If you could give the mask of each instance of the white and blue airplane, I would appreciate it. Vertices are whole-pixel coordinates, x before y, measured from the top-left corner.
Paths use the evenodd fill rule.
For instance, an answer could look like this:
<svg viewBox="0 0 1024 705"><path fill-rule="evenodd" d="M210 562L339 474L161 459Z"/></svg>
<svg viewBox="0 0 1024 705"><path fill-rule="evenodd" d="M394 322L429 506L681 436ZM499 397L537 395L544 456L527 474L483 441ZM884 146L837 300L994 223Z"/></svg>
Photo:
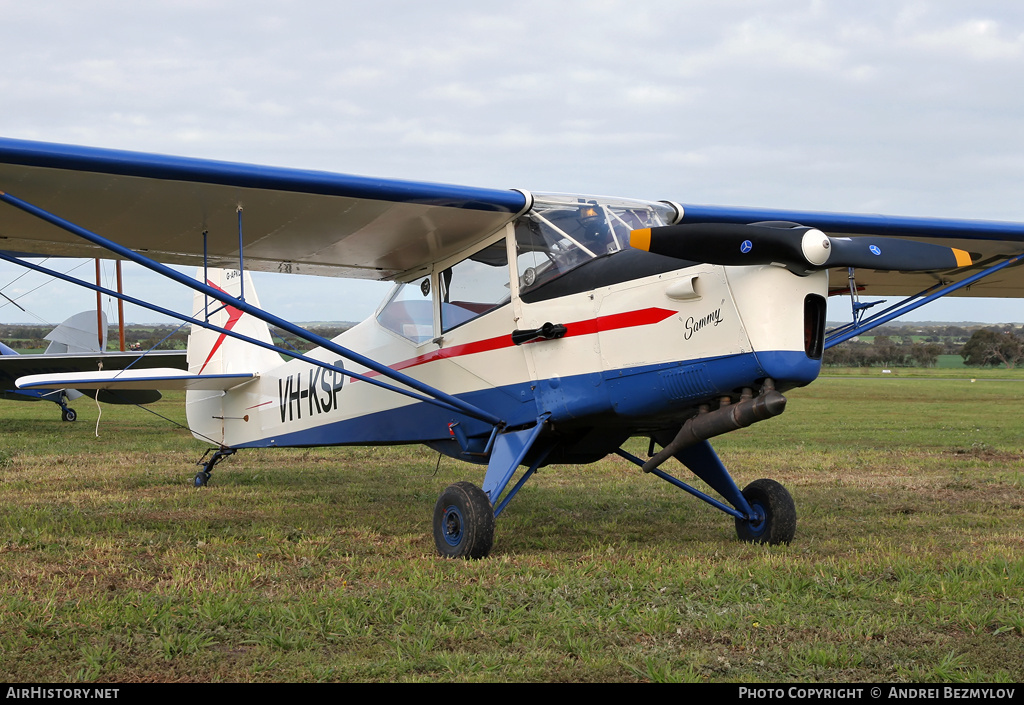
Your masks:
<svg viewBox="0 0 1024 705"><path fill-rule="evenodd" d="M1020 297L1024 224L684 205L673 202L460 187L2 139L0 152L0 251L129 259L193 288L192 322L187 369L27 376L18 388L186 388L187 419L194 434L213 446L194 482L205 486L217 462L243 448L416 443L486 467L481 486L459 481L442 491L432 514L435 545L442 556L479 558L490 553L497 517L538 467L552 464L589 463L614 453L733 516L739 539L770 544L789 543L797 530L794 501L781 484L764 478L739 489L708 440L784 412L786 391L815 381L824 349L943 295ZM395 286L373 316L332 341L315 336L261 308L247 270L392 280ZM825 297L838 291L852 296L853 320L840 331L825 332ZM267 324L304 338L318 347L303 356L273 345ZM675 478L662 465L673 457L708 485L718 497ZM905 295L902 301L870 317L860 294ZM628 438L650 438L648 457L640 459L623 448ZM161 263L199 265L195 280Z"/></svg>

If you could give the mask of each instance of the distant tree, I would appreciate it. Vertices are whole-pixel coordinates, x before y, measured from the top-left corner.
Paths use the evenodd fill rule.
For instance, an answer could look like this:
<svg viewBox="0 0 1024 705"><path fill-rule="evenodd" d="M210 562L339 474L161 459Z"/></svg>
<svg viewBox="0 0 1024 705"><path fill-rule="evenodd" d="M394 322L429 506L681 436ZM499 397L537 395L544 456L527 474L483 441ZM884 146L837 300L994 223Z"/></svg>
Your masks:
<svg viewBox="0 0 1024 705"><path fill-rule="evenodd" d="M937 362L938 355L942 354L943 348L941 345L930 343L914 343L910 348L910 355L916 365L924 367L933 367Z"/></svg>
<svg viewBox="0 0 1024 705"><path fill-rule="evenodd" d="M1003 363L1010 370L1024 360L1024 339L1014 333L990 328L976 330L960 352L966 364L972 366L997 366Z"/></svg>
<svg viewBox="0 0 1024 705"><path fill-rule="evenodd" d="M874 339L873 347L878 362L886 366L898 366L904 364L905 355L898 345L887 335L876 335Z"/></svg>

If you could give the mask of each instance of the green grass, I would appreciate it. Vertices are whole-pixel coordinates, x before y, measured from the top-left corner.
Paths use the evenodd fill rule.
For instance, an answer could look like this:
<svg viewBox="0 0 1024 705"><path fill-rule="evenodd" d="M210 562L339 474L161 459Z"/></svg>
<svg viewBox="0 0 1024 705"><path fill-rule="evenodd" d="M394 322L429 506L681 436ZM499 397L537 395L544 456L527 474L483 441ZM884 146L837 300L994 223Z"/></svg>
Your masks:
<svg viewBox="0 0 1024 705"><path fill-rule="evenodd" d="M962 380L968 382L976 380L1024 381L1024 368L1007 369L1003 368L955 366L948 360L945 364L941 362L934 368L912 367L822 367L822 377L858 377L891 378L900 377ZM889 372L883 372L887 368Z"/></svg>
<svg viewBox="0 0 1024 705"><path fill-rule="evenodd" d="M96 408L90 400L77 401L78 423L62 423L54 405L0 402L0 678L7 682L106 681L310 681L1017 682L1024 680L1024 450L1020 382L911 377L827 378L792 393L785 415L717 440L716 446L741 486L759 477L774 477L791 489L800 520L793 545L770 548L737 543L730 518L615 457L590 466L542 468L498 520L493 555L477 562L436 559L429 527L434 500L447 484L464 479L480 483L483 471L416 447L246 451L219 464L209 488L189 487L203 446L156 416L106 405L95 437ZM153 408L183 423L178 396Z"/></svg>

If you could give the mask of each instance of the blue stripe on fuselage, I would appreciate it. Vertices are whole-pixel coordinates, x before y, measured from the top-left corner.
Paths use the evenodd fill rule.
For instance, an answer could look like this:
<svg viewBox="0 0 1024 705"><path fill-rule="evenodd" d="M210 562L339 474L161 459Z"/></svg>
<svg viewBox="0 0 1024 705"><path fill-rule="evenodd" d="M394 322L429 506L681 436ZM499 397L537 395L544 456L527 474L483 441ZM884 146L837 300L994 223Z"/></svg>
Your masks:
<svg viewBox="0 0 1024 705"><path fill-rule="evenodd" d="M652 423L668 424L687 415L695 404L753 385L766 377L772 377L781 391L810 383L820 371L820 362L797 352L763 352L684 362L670 363L543 380L480 390L458 395L461 400L490 411L504 420L509 428L532 424L540 413L549 412L555 428L608 427L617 430L650 428ZM421 443L449 439L449 423L458 422L469 437L490 434L491 426L422 402L240 444L233 447L293 447L341 445Z"/></svg>

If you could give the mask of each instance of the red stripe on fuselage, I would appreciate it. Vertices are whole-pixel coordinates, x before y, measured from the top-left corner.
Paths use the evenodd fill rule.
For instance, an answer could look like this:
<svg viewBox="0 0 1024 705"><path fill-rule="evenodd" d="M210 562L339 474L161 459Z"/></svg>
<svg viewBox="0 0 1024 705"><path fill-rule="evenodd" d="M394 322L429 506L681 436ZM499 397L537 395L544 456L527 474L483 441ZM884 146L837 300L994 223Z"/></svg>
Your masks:
<svg viewBox="0 0 1024 705"><path fill-rule="evenodd" d="M584 320L566 324L567 332L563 337L569 337L594 334L619 329L655 324L675 315L676 311L657 308L648 308L639 310ZM436 350L389 366L391 370L399 371L439 360L490 351L513 346L510 334ZM368 371L363 376L374 377L380 373Z"/></svg>

